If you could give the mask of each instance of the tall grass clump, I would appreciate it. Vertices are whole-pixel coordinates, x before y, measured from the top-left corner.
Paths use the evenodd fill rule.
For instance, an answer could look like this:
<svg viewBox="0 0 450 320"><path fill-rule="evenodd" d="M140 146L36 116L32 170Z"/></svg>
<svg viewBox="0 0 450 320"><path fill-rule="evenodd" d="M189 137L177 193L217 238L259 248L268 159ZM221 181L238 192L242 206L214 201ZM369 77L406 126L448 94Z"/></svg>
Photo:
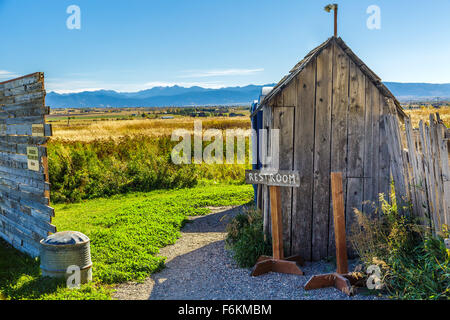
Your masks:
<svg viewBox="0 0 450 320"><path fill-rule="evenodd" d="M391 204L386 200L383 194L379 194L380 207L374 217L370 217L355 209L356 222L352 227L350 240L365 266L376 265L380 268L385 291L389 293L392 298L403 299L450 299L450 279L449 256L442 236L435 236L429 230L415 223L414 219L406 215L402 215L397 208L394 195L391 195Z"/></svg>
<svg viewBox="0 0 450 320"><path fill-rule="evenodd" d="M50 143L48 148L50 181L52 188L52 201L57 202L74 202L86 199L108 196L135 191L150 191L156 189L191 187L197 185L198 173L194 167L186 165L176 165L172 163L170 155L173 143L167 138L152 138L141 136L139 137L126 137L116 140L97 140L87 143L55 140Z"/></svg>
<svg viewBox="0 0 450 320"><path fill-rule="evenodd" d="M77 202L82 200L140 191L146 192L158 189L188 188L197 185L199 180L223 183L244 184L245 164L173 164L171 157L172 148L179 142L171 141L170 137L153 137L142 135L140 136L126 136L116 139L103 139L86 142L55 139L50 142L48 148L50 181L52 188L51 200L56 203L67 202Z"/></svg>
<svg viewBox="0 0 450 320"><path fill-rule="evenodd" d="M227 225L227 234L226 243L227 247L232 253L235 260L240 267L252 267L256 262L260 255L272 255L272 250L270 242L264 239L263 224L263 217L260 210L249 209L239 214Z"/></svg>

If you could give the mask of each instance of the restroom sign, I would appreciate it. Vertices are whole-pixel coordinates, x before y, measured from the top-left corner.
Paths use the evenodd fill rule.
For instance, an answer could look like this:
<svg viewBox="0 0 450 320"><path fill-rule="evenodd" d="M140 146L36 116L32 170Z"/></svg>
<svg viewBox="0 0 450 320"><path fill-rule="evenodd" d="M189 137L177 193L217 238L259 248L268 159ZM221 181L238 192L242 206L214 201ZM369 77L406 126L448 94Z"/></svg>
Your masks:
<svg viewBox="0 0 450 320"><path fill-rule="evenodd" d="M245 170L245 180L247 184L260 184L272 186L297 187L301 186L300 185L300 181L299 174L297 171L283 171L249 170Z"/></svg>

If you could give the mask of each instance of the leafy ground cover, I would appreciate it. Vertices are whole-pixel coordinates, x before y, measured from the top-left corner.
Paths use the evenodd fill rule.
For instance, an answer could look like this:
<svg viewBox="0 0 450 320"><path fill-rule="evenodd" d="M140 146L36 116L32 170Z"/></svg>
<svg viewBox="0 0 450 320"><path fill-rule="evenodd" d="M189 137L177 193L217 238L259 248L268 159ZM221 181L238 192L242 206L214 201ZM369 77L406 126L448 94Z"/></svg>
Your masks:
<svg viewBox="0 0 450 320"><path fill-rule="evenodd" d="M189 189L169 190L161 190L144 193L134 193L90 200L74 204L55 204L56 214L54 222L59 231L74 230L84 233L91 239L91 251L93 263L93 283L82 287L79 291L65 288L64 281L54 281L40 276L39 261L26 256L9 247L4 243L0 243L0 298L9 299L110 299L112 291L110 285L131 280L140 281L164 267L164 258L156 256L160 248L174 243L179 236L179 231L185 222L187 216L204 215L211 211L206 207L237 205L248 203L252 199L253 193L252 185L212 185L208 184Z"/></svg>

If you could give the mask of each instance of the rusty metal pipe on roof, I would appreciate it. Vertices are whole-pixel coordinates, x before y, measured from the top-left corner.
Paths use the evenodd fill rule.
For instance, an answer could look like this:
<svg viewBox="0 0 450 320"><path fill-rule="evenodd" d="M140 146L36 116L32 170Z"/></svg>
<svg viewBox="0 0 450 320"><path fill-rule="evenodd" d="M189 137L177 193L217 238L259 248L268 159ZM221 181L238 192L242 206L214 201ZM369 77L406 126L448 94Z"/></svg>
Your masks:
<svg viewBox="0 0 450 320"><path fill-rule="evenodd" d="M334 12L334 37L337 37L337 18L338 8L338 4L330 4L326 6L325 6L324 10L328 12L330 12L332 9Z"/></svg>

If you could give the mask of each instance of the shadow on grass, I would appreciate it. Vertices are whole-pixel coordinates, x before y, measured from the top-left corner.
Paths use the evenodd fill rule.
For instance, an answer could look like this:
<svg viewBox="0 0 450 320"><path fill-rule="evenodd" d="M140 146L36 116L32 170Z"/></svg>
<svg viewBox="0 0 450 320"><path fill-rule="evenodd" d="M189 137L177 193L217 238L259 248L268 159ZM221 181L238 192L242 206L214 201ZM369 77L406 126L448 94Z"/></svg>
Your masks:
<svg viewBox="0 0 450 320"><path fill-rule="evenodd" d="M181 231L185 233L196 233L219 232L225 232L227 224L238 214L244 212L248 208L249 204L238 206L225 210L203 216L193 216L189 218L191 219L186 219Z"/></svg>
<svg viewBox="0 0 450 320"><path fill-rule="evenodd" d="M57 280L46 277L42 277L38 259L34 259L18 251L4 241L0 239L0 293L3 299L38 299L41 295L50 294L56 292L58 288L64 285L64 280Z"/></svg>

